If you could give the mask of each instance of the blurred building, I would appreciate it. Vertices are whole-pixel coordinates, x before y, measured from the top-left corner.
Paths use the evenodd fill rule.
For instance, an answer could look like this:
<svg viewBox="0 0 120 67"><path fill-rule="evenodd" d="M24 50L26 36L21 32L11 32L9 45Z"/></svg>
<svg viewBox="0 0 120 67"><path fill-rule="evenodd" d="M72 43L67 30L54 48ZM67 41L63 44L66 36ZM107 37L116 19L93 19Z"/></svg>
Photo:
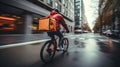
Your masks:
<svg viewBox="0 0 120 67"><path fill-rule="evenodd" d="M40 31L39 30L39 19L42 17L49 16L50 11L54 8L58 8L59 12L60 11L64 18L67 24L70 31L70 33L72 33L74 28L74 0L0 0L0 42L1 40L0 45L4 45L9 44L18 43L32 41L47 39L49 38L46 32ZM62 29L63 31L63 27L61 27Z"/></svg>
<svg viewBox="0 0 120 67"><path fill-rule="evenodd" d="M70 1L72 0L6 0L8 1L4 0L1 0L0 3L0 31L1 34L25 34L42 33L42 32L38 30L38 22L39 18L46 16L49 16L49 12L54 8L58 8L65 19L65 21L66 21L71 32L73 31L74 25L74 0Z"/></svg>
<svg viewBox="0 0 120 67"><path fill-rule="evenodd" d="M45 3L47 5L51 6L53 8L57 8L64 16L68 17L72 20L74 21L74 0L38 0L41 2Z"/></svg>
<svg viewBox="0 0 120 67"><path fill-rule="evenodd" d="M75 15L75 27L80 27L80 19L81 15L80 17L81 14L80 13L81 9L80 11L81 7L80 4L81 6L81 2L82 1L78 0L73 1L75 2L75 7L74 5L75 8L74 9L75 13L74 11Z"/></svg>
<svg viewBox="0 0 120 67"><path fill-rule="evenodd" d="M85 11L84 6L85 8L83 1L84 0L75 0L75 9L74 7L75 13L75 29L78 28L84 31L84 30L88 30L89 27L89 29L90 31L90 28L88 24L88 23L87 19L85 15ZM87 26L87 27L85 26L86 24Z"/></svg>
<svg viewBox="0 0 120 67"><path fill-rule="evenodd" d="M120 0L115 0L113 6L113 18L112 16L113 22L112 20L111 26L113 30L119 30L120 32Z"/></svg>
<svg viewBox="0 0 120 67"><path fill-rule="evenodd" d="M120 18L119 20L120 16L120 1L118 0L100 0L99 3L99 16L97 20L96 21L96 25L95 23L94 30L97 31L99 30L104 31L109 29L112 30L120 30Z"/></svg>

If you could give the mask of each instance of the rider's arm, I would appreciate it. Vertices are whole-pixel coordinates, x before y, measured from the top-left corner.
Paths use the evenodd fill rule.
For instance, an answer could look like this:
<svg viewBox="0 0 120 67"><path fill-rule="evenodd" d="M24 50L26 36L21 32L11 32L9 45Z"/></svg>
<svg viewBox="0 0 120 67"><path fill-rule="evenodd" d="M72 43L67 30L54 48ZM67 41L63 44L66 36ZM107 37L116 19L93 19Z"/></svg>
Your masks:
<svg viewBox="0 0 120 67"><path fill-rule="evenodd" d="M69 30L67 25L65 21L62 16L60 18L60 22L64 28L65 28L68 33L69 31Z"/></svg>

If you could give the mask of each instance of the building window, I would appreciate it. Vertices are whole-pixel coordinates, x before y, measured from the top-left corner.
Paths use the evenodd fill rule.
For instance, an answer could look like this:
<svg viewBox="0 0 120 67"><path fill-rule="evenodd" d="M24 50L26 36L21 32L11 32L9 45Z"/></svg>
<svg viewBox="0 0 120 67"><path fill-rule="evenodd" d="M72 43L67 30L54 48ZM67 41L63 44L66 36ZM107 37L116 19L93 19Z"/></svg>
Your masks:
<svg viewBox="0 0 120 67"><path fill-rule="evenodd" d="M60 12L61 10L61 5L57 2L55 2L55 8L57 8Z"/></svg>
<svg viewBox="0 0 120 67"><path fill-rule="evenodd" d="M59 3L55 2L55 8L57 8L58 4Z"/></svg>
<svg viewBox="0 0 120 67"><path fill-rule="evenodd" d="M10 31L8 32L12 31L11 32L15 31L16 25L15 24L15 20L16 22L17 18L9 17L0 15L0 31L5 31L3 32L7 31L5 32ZM15 16L15 15L14 14L14 16Z"/></svg>
<svg viewBox="0 0 120 67"><path fill-rule="evenodd" d="M38 26L39 28L39 20L42 16L35 14L33 14L33 19L32 28L32 32L33 34L42 33L40 32Z"/></svg>
<svg viewBox="0 0 120 67"><path fill-rule="evenodd" d="M21 9L16 8L11 6L9 6L5 4L0 4L0 34L24 34L25 32L26 29L27 31L26 24L27 26L26 21L26 15L30 13ZM31 31L32 29L32 33L39 33L38 28L38 20L41 16L42 18L42 16L34 14L30 14L31 18L30 17L29 21L32 22L32 26L30 22L30 26L28 26ZM7 9L4 9L5 8Z"/></svg>
<svg viewBox="0 0 120 67"><path fill-rule="evenodd" d="M23 16L19 16L15 14L3 13L4 14L0 14L0 23L1 21L0 26L0 34L20 34L24 33L24 29L23 31L25 21L25 17Z"/></svg>
<svg viewBox="0 0 120 67"><path fill-rule="evenodd" d="M78 9L80 9L80 6L77 6Z"/></svg>
<svg viewBox="0 0 120 67"><path fill-rule="evenodd" d="M51 0L47 0L47 4L51 6L52 6L53 1Z"/></svg>
<svg viewBox="0 0 120 67"><path fill-rule="evenodd" d="M75 3L76 6L81 4L79 3L81 2L79 2Z"/></svg>
<svg viewBox="0 0 120 67"><path fill-rule="evenodd" d="M24 15L25 12L24 11L14 7L3 4L0 4L1 8L0 6L0 34L17 34L21 33L19 34L23 33L23 30L24 26L23 28L25 20L23 15Z"/></svg>

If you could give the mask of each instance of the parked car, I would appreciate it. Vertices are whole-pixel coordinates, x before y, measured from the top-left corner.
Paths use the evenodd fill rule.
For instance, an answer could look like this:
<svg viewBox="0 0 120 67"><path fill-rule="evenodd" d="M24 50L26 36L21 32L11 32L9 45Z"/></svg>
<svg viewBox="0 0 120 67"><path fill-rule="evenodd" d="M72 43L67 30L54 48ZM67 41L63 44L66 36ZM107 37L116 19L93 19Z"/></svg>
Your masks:
<svg viewBox="0 0 120 67"><path fill-rule="evenodd" d="M88 33L88 31L86 30L84 30L83 33Z"/></svg>
<svg viewBox="0 0 120 67"><path fill-rule="evenodd" d="M103 35L108 36L112 36L113 35L111 30L107 30L103 32Z"/></svg>
<svg viewBox="0 0 120 67"><path fill-rule="evenodd" d="M78 26L75 26L74 31L74 33L78 34L76 33L82 33L82 29Z"/></svg>
<svg viewBox="0 0 120 67"><path fill-rule="evenodd" d="M74 33L82 33L82 30L81 29L78 29L74 30Z"/></svg>
<svg viewBox="0 0 120 67"><path fill-rule="evenodd" d="M101 34L106 35L106 31L102 31L104 32Z"/></svg>
<svg viewBox="0 0 120 67"><path fill-rule="evenodd" d="M112 30L112 36L117 37L119 37L120 39L120 30Z"/></svg>

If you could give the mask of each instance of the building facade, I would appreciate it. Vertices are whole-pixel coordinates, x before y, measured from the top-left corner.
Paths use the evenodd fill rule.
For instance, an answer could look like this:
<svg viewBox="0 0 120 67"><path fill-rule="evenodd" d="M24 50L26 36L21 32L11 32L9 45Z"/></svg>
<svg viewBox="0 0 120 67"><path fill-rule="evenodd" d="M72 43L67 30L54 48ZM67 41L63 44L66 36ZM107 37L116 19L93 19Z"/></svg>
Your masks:
<svg viewBox="0 0 120 67"><path fill-rule="evenodd" d="M75 13L74 11L75 15L75 27L80 27L80 19L81 15L80 17L80 11L81 5L79 4L81 4L80 0L75 0L74 2L75 4L74 3L75 8L74 9Z"/></svg>
<svg viewBox="0 0 120 67"><path fill-rule="evenodd" d="M50 11L54 8L58 8L65 19L70 30L72 33L74 26L74 0L70 1L71 0L13 0L9 1L10 0L6 1L0 1L0 21L3 23L0 23L0 28L1 26L0 32L1 30L1 34L35 34L44 33L40 31L38 29L39 18L47 16L49 16ZM68 6L68 4L71 4L71 6Z"/></svg>
<svg viewBox="0 0 120 67"><path fill-rule="evenodd" d="M112 19L113 15L113 11L114 1L112 0L99 0L99 9L98 14L99 12L99 17L97 18L96 23L94 27L94 31L96 31L102 33L104 31L109 30L107 29L112 29L111 24L113 21L113 17ZM109 19L109 20L108 21L108 19Z"/></svg>
<svg viewBox="0 0 120 67"><path fill-rule="evenodd" d="M120 32L120 18L119 20L120 16L119 17L120 13L120 3L119 5L120 1L118 0L100 0L99 3L99 16L97 20L97 22L94 28L94 30L97 30L95 31L99 30L103 31L110 30L119 30Z"/></svg>
<svg viewBox="0 0 120 67"><path fill-rule="evenodd" d="M75 15L75 26L76 28L80 28L82 31L86 30L90 30L86 16L85 15L85 11L84 6L85 8L83 1L84 0L75 0L75 9L74 7ZM87 26L88 27L85 26L86 24ZM89 29L88 29L88 28L89 28Z"/></svg>
<svg viewBox="0 0 120 67"><path fill-rule="evenodd" d="M47 36L47 32L41 31L39 29L39 19L43 17L49 16L50 12L53 8L57 8L59 9L67 24L70 31L70 33L72 33L74 28L74 5L73 6L72 4L74 4L74 1L74 0L73 1L67 0L0 0L0 42L1 40L0 45L4 45L9 44L26 42L30 41L43 40L50 39L48 35ZM62 29L60 30L63 30L63 27L61 27ZM72 6L67 5L70 4L71 4L71 5Z"/></svg>
<svg viewBox="0 0 120 67"><path fill-rule="evenodd" d="M111 26L113 30L119 30L120 32L120 1L119 0L115 0L114 2L113 13L113 20Z"/></svg>

